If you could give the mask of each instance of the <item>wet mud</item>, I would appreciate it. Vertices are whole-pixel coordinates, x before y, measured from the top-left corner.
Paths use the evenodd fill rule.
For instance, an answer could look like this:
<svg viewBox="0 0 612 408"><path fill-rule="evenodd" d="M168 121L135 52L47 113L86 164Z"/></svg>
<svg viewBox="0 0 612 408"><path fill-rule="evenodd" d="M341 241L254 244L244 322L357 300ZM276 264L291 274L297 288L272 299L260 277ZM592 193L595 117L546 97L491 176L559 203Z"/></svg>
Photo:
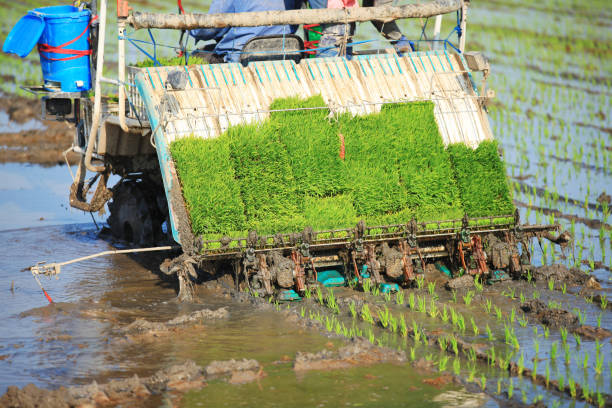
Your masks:
<svg viewBox="0 0 612 408"><path fill-rule="evenodd" d="M82 386L62 387L56 390L50 390L42 389L30 384L20 389L14 386L8 387L6 393L0 397L0 406L8 408L60 408L126 406L137 407L155 406L160 401L160 397L165 394L164 398L174 403L180 402L180 394L190 390L203 388L211 380L225 380L232 384L242 384L254 381L265 375L261 366L256 360L244 360L214 361L204 367L197 365L194 361L188 360L181 364L176 364L158 371L149 377L140 378L136 375L127 379L115 380L102 384L95 382Z"/></svg>
<svg viewBox="0 0 612 408"><path fill-rule="evenodd" d="M74 137L74 125L64 122L47 120L42 122L36 128L14 132L0 133L0 163L7 163L12 162L37 164L49 166L67 164L63 154L72 144ZM15 96L0 97L0 111L6 112L10 121L18 125L22 125L32 120L36 120L40 117L41 105L38 99ZM70 164L76 164L79 158L75 153L70 153L66 156Z"/></svg>
<svg viewBox="0 0 612 408"><path fill-rule="evenodd" d="M405 352L382 347L377 347L364 338L354 337L349 340L349 344L343 346L336 351L328 350L324 350L317 353L306 353L298 352L293 368L297 371L343 369L358 365L368 365L380 363L405 363L407 359Z"/></svg>

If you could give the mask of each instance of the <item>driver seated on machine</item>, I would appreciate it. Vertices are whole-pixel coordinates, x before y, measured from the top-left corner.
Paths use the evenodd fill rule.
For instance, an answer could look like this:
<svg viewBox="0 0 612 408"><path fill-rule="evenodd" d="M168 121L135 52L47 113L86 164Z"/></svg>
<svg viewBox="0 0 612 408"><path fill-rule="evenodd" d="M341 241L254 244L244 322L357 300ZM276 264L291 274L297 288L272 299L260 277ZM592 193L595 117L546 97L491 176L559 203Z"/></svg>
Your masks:
<svg viewBox="0 0 612 408"><path fill-rule="evenodd" d="M190 29L190 35L196 39L196 43L202 41L215 40L217 44L211 44L204 48L205 57L210 63L227 62L238 62L244 45L254 37L276 35L287 35L296 33L297 26L282 25L276 26L236 27ZM290 10L300 7L302 0L213 0L208 12L209 14L220 13L229 13Z"/></svg>

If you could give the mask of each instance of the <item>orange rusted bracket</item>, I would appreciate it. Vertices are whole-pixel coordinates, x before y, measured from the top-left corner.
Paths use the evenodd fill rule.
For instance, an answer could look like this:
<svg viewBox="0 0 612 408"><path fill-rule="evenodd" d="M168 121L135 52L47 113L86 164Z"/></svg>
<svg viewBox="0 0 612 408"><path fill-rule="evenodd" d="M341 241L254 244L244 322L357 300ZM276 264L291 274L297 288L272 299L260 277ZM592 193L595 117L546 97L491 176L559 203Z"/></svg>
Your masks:
<svg viewBox="0 0 612 408"><path fill-rule="evenodd" d="M364 246L364 253L366 260L366 262L374 278L374 282L378 284L383 282L379 272L380 270L380 262L376 258L374 245L369 244Z"/></svg>
<svg viewBox="0 0 612 408"><path fill-rule="evenodd" d="M483 250L481 237L478 235L474 235L472 238L472 253L476 260L477 268L477 274L488 274L489 272L486 262L486 257Z"/></svg>
<svg viewBox="0 0 612 408"><path fill-rule="evenodd" d="M405 280L414 280L415 276L414 275L414 269L412 264L412 260L407 258L412 253L411 249L404 240L399 241L399 245L403 255L402 260L402 267L404 275Z"/></svg>
<svg viewBox="0 0 612 408"><path fill-rule="evenodd" d="M309 258L311 266L313 270L315 281L316 283L318 280L318 274L314 264L314 262L312 258Z"/></svg>
<svg viewBox="0 0 612 408"><path fill-rule="evenodd" d="M129 7L128 0L117 0L117 17L120 18L127 18L129 15L129 11L133 8Z"/></svg>
<svg viewBox="0 0 612 408"><path fill-rule="evenodd" d="M259 271L261 275L266 293L267 295L271 295L272 293L271 280L271 276L266 262L265 255L259 253L257 256L259 260Z"/></svg>
<svg viewBox="0 0 612 408"><path fill-rule="evenodd" d="M464 243L461 241L459 241L458 244L458 252L460 261L465 273L469 273L469 269L467 267L465 262L465 258L463 249ZM465 244L469 249L470 244Z"/></svg>
<svg viewBox="0 0 612 408"><path fill-rule="evenodd" d="M298 293L303 293L305 290L305 276L302 264L302 256L299 251L293 250L291 254L291 258L295 265L295 282Z"/></svg>
<svg viewBox="0 0 612 408"><path fill-rule="evenodd" d="M362 278L358 270L357 264L356 261L355 252L353 251L351 252L352 258L352 259L355 275L358 279L358 283L362 283Z"/></svg>

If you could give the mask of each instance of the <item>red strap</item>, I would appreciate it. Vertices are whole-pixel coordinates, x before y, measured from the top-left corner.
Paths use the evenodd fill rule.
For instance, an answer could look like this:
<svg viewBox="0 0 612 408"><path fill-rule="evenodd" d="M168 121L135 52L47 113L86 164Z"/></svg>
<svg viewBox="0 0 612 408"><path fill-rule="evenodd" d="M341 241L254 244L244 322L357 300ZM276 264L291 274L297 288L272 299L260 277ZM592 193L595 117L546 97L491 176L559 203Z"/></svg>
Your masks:
<svg viewBox="0 0 612 408"><path fill-rule="evenodd" d="M185 12L182 5L182 0L177 0L178 8L180 12L180 14L185 14Z"/></svg>
<svg viewBox="0 0 612 408"><path fill-rule="evenodd" d="M90 50L81 50L65 49L66 46L70 45L75 42L83 36L88 30L91 26L93 21L97 20L97 16L94 16L89 22L87 26L82 33L73 39L65 43L58 46L52 46L48 44L44 43L38 43L38 49L40 53L44 52L48 53L65 54L73 55L65 58L53 58L45 56L40 54L43 59L54 61L65 61L74 59L89 55L93 52Z"/></svg>

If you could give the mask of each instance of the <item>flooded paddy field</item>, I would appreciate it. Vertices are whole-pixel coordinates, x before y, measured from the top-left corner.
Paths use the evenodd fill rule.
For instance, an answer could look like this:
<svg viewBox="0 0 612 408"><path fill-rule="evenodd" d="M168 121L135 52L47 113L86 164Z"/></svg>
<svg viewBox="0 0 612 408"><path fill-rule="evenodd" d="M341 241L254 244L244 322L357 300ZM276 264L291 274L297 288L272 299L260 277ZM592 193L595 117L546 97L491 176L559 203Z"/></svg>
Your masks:
<svg viewBox="0 0 612 408"><path fill-rule="evenodd" d="M235 292L230 278L198 286L195 303L177 303L175 282L165 279L158 266L168 254L100 258L64 268L59 279L41 281L56 303L49 305L29 272L19 272L39 261L58 261L123 246L100 233L90 216L68 208L68 187L71 181L67 166L44 167L13 162L56 164L59 151L70 146L73 133L45 132L57 124L41 123L32 117L14 118L5 104L0 117L0 164L0 328L0 395L0 405L53 397L59 407L69 401L86 401L101 405L197 406L521 406L572 407L612 405L611 283L612 107L612 10L607 2L535 2L498 0L474 3L469 12L467 39L468 49L481 50L491 59L492 72L487 83L498 94L489 107L492 129L502 148L515 200L524 223L560 223L575 239L565 250L546 242L532 241L533 265L563 265L552 268L536 268L526 279L447 289L448 278L432 269L414 287L392 295L346 288L314 291L300 303L274 304L245 292ZM0 73L5 99L21 92L15 84L39 81L38 57L33 53L25 62L2 55ZM39 160L16 153L45 142L32 134L55 134L52 159ZM29 382L54 394L34 389L6 392L9 386L25 387ZM23 13L10 6L7 27ZM94 215L96 224L103 226L105 216ZM451 22L444 20L443 33L452 30ZM164 7L138 3L137 7L160 9ZM406 26L406 32L420 33Z"/></svg>

